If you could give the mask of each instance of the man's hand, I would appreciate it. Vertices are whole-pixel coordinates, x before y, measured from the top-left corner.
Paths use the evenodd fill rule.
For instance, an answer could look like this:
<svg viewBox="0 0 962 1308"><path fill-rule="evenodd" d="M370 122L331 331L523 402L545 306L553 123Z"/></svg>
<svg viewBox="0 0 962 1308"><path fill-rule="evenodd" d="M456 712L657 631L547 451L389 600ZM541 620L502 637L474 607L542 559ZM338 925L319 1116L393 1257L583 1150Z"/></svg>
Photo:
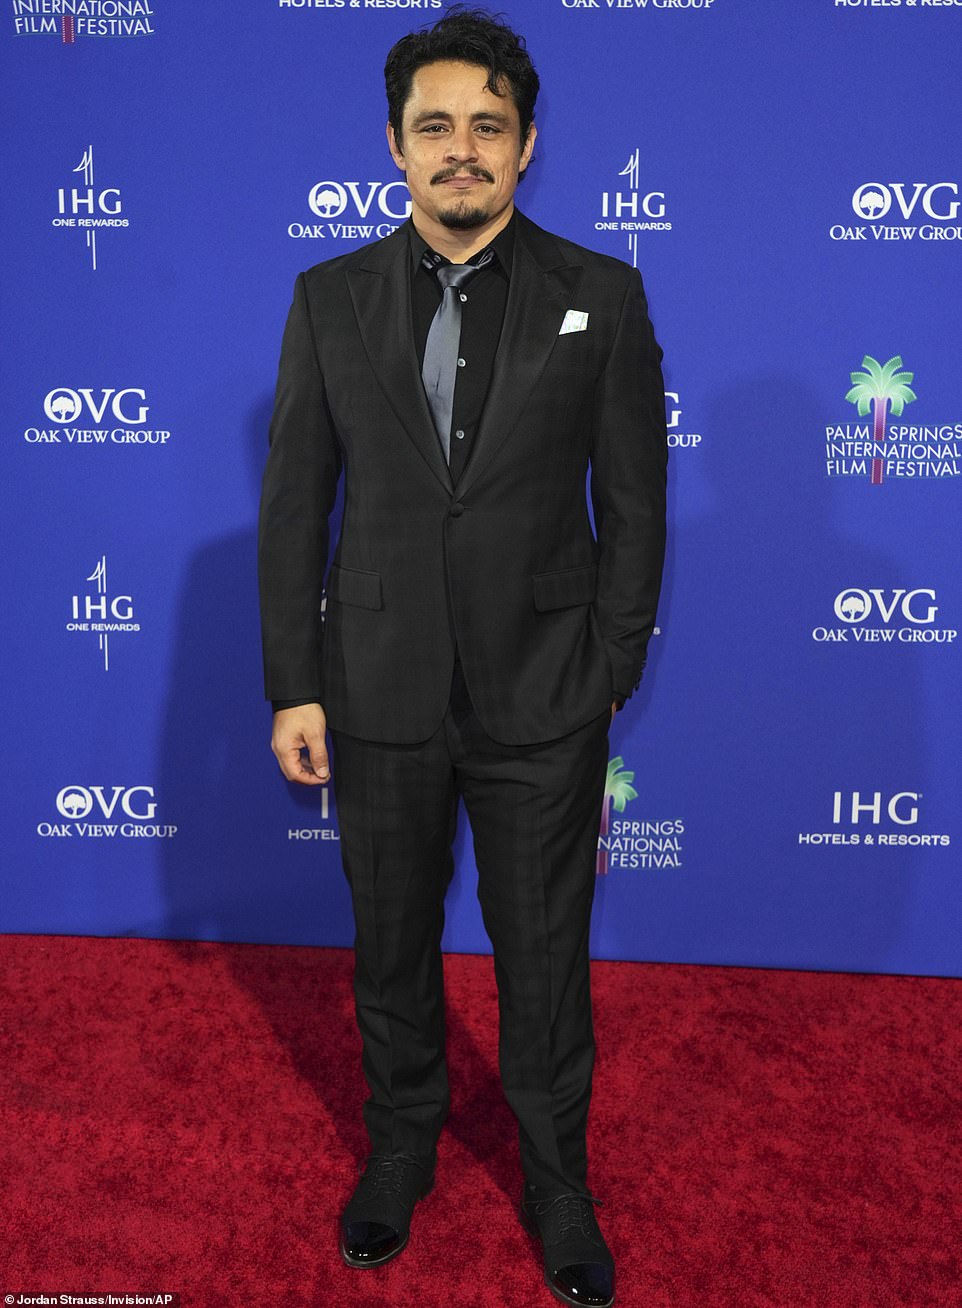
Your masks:
<svg viewBox="0 0 962 1308"><path fill-rule="evenodd" d="M295 708L280 710L274 714L271 748L285 777L290 781L308 785L324 785L331 779L325 736L326 730L326 716L320 704L307 704ZM302 749L308 751L309 761L302 756Z"/></svg>
<svg viewBox="0 0 962 1308"><path fill-rule="evenodd" d="M618 701L613 701L611 707L610 723L613 722L615 716L619 709Z"/></svg>

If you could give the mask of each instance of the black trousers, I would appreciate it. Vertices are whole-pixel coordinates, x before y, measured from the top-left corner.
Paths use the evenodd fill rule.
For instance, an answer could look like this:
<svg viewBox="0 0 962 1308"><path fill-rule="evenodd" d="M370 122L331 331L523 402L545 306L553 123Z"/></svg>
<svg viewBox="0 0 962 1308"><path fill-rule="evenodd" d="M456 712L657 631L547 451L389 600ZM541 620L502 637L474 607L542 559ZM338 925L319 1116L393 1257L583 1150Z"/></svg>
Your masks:
<svg viewBox="0 0 962 1308"><path fill-rule="evenodd" d="M607 766L609 710L572 733L551 742L518 747L499 744L486 735L474 713L457 663L449 705L441 726L429 740L412 745L369 742L332 730L332 771L344 867L351 888L355 920L355 1001L369 1095L363 1111L373 1153L406 1150L432 1157L450 1105L445 1050L441 944L444 896L451 878L459 796L463 796L472 832L483 921L493 946L500 1012L499 1064L504 1093L519 1123L521 1161L526 1180L552 1192L587 1186L586 1128L594 1055L589 976L589 922L594 890L597 841Z"/></svg>

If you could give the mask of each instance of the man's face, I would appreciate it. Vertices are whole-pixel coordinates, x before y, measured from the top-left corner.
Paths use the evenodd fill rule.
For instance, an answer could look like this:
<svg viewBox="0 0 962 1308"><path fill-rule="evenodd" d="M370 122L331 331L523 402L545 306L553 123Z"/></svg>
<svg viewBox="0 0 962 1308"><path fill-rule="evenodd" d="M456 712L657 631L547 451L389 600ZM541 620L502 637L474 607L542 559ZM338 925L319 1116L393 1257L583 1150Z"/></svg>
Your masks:
<svg viewBox="0 0 962 1308"><path fill-rule="evenodd" d="M536 134L533 124L522 149L519 113L509 93L495 95L486 87L487 69L477 65L445 60L422 66L414 75L410 94L404 107L400 146L389 123L387 133L393 161L404 171L413 202L415 219L425 217L453 229L468 230L493 220L511 203L520 172L528 165Z"/></svg>

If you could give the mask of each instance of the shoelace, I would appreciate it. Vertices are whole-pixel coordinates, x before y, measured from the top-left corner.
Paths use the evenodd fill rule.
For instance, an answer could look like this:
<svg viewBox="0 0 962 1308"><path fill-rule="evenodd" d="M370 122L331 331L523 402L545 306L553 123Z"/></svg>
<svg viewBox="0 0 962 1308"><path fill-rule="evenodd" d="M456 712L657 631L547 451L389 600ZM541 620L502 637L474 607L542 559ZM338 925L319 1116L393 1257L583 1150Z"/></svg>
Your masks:
<svg viewBox="0 0 962 1308"><path fill-rule="evenodd" d="M602 1206L604 1202L590 1195L577 1192L568 1192L551 1198L527 1204L529 1211L540 1217L555 1209L552 1235L559 1241L563 1240L571 1230L576 1230L586 1238L591 1239L594 1233L589 1222L590 1205Z"/></svg>
<svg viewBox="0 0 962 1308"><path fill-rule="evenodd" d="M365 1187L370 1196L382 1193L387 1193L398 1197L407 1169L412 1165L417 1167L422 1171L426 1170L416 1155L402 1152L390 1154L372 1154L368 1160L367 1170L364 1177Z"/></svg>

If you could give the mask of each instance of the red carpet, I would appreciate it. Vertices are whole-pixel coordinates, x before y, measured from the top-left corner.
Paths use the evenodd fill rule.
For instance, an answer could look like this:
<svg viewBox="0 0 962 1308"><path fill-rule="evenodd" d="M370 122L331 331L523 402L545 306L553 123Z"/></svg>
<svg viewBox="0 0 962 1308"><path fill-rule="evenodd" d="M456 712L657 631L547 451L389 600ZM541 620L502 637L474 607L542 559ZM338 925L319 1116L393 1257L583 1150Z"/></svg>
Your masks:
<svg viewBox="0 0 962 1308"><path fill-rule="evenodd" d="M151 941L0 936L0 1034L6 1054L2 1091L0 1293L179 1292L187 1308L358 1305L367 1308L525 1308L551 1305L535 1250L513 1213L519 1186L515 1129L496 1082L496 1007L490 959L454 956L447 960L453 1114L443 1139L436 1191L418 1207L408 1250L381 1271L351 1272L335 1256L335 1223L365 1146L358 1108L363 1095L350 992L350 956L345 951ZM599 1214L619 1266L619 1304L626 1308L944 1308L962 1304L959 1238L962 1221L962 981L706 967L599 963L594 972L599 1051L591 1123L592 1187L605 1203Z"/></svg>

